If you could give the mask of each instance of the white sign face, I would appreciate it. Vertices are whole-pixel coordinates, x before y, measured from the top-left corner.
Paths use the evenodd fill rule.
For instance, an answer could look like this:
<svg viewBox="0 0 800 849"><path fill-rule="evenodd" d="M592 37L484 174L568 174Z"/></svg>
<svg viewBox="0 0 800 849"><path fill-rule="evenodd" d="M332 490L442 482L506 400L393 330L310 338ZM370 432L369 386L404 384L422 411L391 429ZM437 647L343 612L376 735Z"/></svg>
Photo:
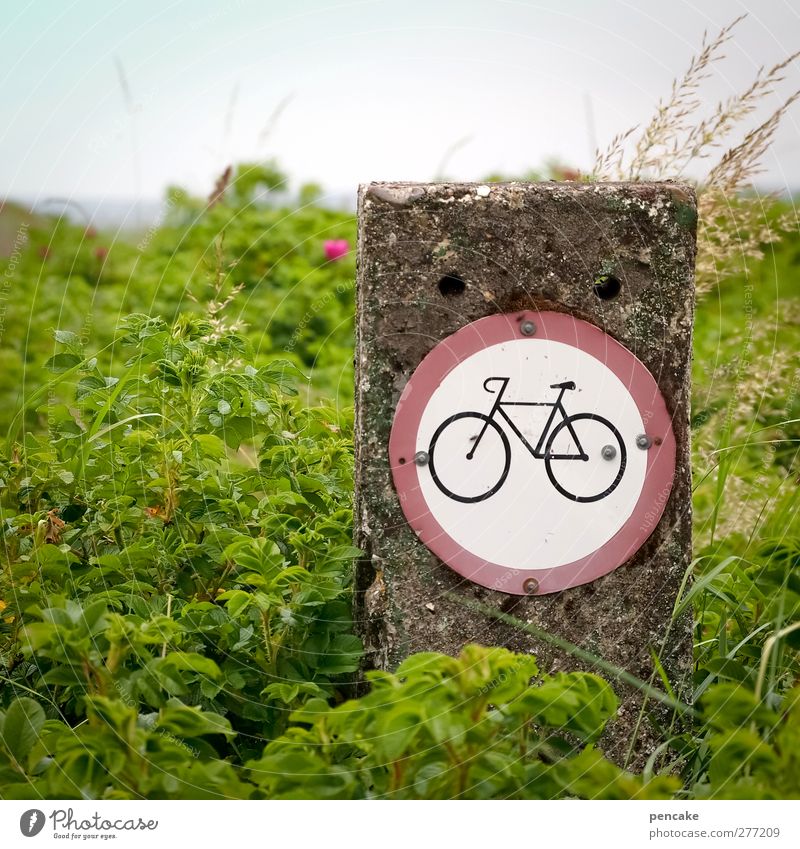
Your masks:
<svg viewBox="0 0 800 849"><path fill-rule="evenodd" d="M639 498L645 478L647 454L634 446L645 428L635 403L620 379L601 362L573 347L546 339L516 339L481 350L459 363L434 392L426 406L417 435L416 449L429 453L429 463L418 472L424 497L443 530L462 547L484 559L507 567L528 570L549 569L587 556L612 538L629 518Z"/></svg>
<svg viewBox="0 0 800 849"><path fill-rule="evenodd" d="M474 581L509 592L549 592L589 581L615 568L631 556L652 531L665 506L674 471L674 440L665 406L653 378L630 352L590 324L560 313L527 313L515 316L493 316L471 324L443 342L423 361L407 386L397 410L390 446L392 469L406 517L425 544L454 569ZM661 504L656 504L660 480Z"/></svg>

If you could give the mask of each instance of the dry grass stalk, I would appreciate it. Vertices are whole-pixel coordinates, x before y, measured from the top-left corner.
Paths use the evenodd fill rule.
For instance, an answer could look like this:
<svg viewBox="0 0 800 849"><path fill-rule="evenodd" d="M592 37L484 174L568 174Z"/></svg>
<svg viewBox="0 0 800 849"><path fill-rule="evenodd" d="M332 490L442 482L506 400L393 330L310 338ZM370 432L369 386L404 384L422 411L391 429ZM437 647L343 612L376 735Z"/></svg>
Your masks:
<svg viewBox="0 0 800 849"><path fill-rule="evenodd" d="M640 132L636 127L616 136L604 152L598 152L592 177L599 180L687 179L686 168L719 152L724 140L743 127L743 122L768 98L774 95L790 66L800 55L799 51L769 68L760 68L751 84L745 89L718 103L710 115L703 116L702 82L709 78L715 64L724 59L723 48L731 39L734 28L744 19L743 14L720 31L714 39L704 38L699 52L692 60L685 74L674 82L669 98L659 104L652 119ZM699 293L710 291L723 278L746 269L748 259L761 259L764 246L779 239L781 234L797 226L789 216L777 217L766 215L765 199L753 191L752 180L761 172L763 159L773 140L781 120L800 95L799 90L783 100L766 120L746 133L741 141L726 150L697 185L699 210L697 284ZM632 152L627 148L638 133Z"/></svg>
<svg viewBox="0 0 800 849"><path fill-rule="evenodd" d="M236 261L225 263L224 254L224 231L222 231L214 242L215 260L213 268L209 275L211 286L211 292L205 303L206 317L212 329L208 337L212 340L217 340L229 333L238 333L244 325L240 318L230 323L223 315L225 309L233 303L244 288L244 283L234 284L226 294L225 289L230 274L237 265ZM186 293L189 300L195 303L199 303L198 298L188 289Z"/></svg>
<svg viewBox="0 0 800 849"><path fill-rule="evenodd" d="M233 170L232 166L228 165L216 181L213 189L208 198L207 205L208 210L214 206L221 201L229 185L233 174Z"/></svg>
<svg viewBox="0 0 800 849"><path fill-rule="evenodd" d="M212 327L211 339L219 339L229 333L235 333L242 329L242 321L238 319L231 323L223 315L224 310L235 300L244 287L244 283L235 284L225 296L224 289L230 273L237 265L236 260L226 265L224 259L224 230L215 241L215 265L213 277L213 291L206 305L207 317Z"/></svg>

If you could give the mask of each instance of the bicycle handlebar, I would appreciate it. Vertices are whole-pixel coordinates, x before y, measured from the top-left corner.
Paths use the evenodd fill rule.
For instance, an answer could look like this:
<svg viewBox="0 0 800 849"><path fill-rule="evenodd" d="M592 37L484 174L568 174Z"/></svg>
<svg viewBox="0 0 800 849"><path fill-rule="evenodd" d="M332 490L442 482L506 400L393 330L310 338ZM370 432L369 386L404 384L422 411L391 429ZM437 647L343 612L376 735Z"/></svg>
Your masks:
<svg viewBox="0 0 800 849"><path fill-rule="evenodd" d="M504 377L489 377L484 381L483 386L486 391L492 394L495 394L495 391L490 389L487 384L494 381L501 381L505 384L509 383L510 378Z"/></svg>

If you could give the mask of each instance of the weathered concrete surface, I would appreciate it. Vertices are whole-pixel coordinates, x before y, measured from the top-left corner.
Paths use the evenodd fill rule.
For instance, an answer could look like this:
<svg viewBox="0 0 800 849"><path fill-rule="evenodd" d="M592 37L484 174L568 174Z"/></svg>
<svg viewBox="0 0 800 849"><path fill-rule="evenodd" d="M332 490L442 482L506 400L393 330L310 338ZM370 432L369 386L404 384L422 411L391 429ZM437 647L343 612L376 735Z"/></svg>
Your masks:
<svg viewBox="0 0 800 849"><path fill-rule="evenodd" d="M543 670L578 668L582 665L522 631L470 610L444 593L498 608L576 644L649 682L653 674L650 647L659 653L679 696L688 699L691 668L691 635L688 617L672 623L670 614L691 550L691 494L689 428L689 385L693 313L696 207L693 189L679 184L510 183L506 184L371 184L360 187L356 367L356 543L368 553L356 573L356 613L371 667L392 668L409 653L428 649L454 654L467 642L501 645L538 655ZM418 363L439 342L465 324L484 316L530 308L566 311L594 323L634 352L655 377L672 415L677 445L676 479L661 522L646 544L630 562L591 584L552 595L530 598L505 595L466 582L434 557L406 524L392 482L386 449L397 399ZM642 703L636 694L615 685L624 702L603 748L622 762ZM639 765L659 742L645 718L630 763ZM613 300L601 300L592 288L597 278L611 274L621 282L621 293ZM445 275L456 275L466 283L462 293L442 294L438 285Z"/></svg>

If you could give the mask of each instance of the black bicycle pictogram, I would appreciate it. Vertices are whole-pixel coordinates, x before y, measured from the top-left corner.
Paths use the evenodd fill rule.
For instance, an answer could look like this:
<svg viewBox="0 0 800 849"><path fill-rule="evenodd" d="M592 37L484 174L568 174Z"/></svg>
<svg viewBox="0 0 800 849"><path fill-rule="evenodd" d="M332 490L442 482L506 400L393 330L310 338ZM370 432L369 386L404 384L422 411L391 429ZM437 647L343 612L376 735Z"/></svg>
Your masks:
<svg viewBox="0 0 800 849"><path fill-rule="evenodd" d="M594 502L606 497L617 488L625 471L627 456L624 442L617 428L605 418L593 413L568 414L562 402L565 392L577 388L574 381L553 384L549 388L560 390L556 401L502 401L510 381L509 377L490 377L483 382L484 389L491 394L496 394L489 384L500 381L502 385L489 415L475 411L465 411L454 414L441 423L433 435L428 452L428 466L433 479L440 490L451 499L464 503L473 503L486 500L499 491L505 482L511 466L511 448L508 437L497 419L503 419L534 458L543 460L548 478L557 491L570 500L583 503ZM475 495L460 494L449 489L442 480L436 466L437 449L442 449L444 439L449 441L448 456L454 456L465 447L470 447L465 457L469 461L475 459L479 448L489 434L499 439L501 450L485 451L480 456L491 457L499 472L495 483L486 487ZM534 448L506 412L505 407L534 407L553 407ZM559 482L557 474L567 468L561 464L575 461L586 462L591 459L602 460L601 474L587 475L584 481L588 492L572 492ZM479 433L472 428L455 427L456 423L471 419L481 423ZM559 444L559 438L569 446L569 450L552 451ZM593 445L596 456L591 458L582 444ZM595 492L598 476L602 488ZM494 475L490 469L487 477L494 481ZM558 414L562 420L554 424ZM583 444L578 432L584 435Z"/></svg>

